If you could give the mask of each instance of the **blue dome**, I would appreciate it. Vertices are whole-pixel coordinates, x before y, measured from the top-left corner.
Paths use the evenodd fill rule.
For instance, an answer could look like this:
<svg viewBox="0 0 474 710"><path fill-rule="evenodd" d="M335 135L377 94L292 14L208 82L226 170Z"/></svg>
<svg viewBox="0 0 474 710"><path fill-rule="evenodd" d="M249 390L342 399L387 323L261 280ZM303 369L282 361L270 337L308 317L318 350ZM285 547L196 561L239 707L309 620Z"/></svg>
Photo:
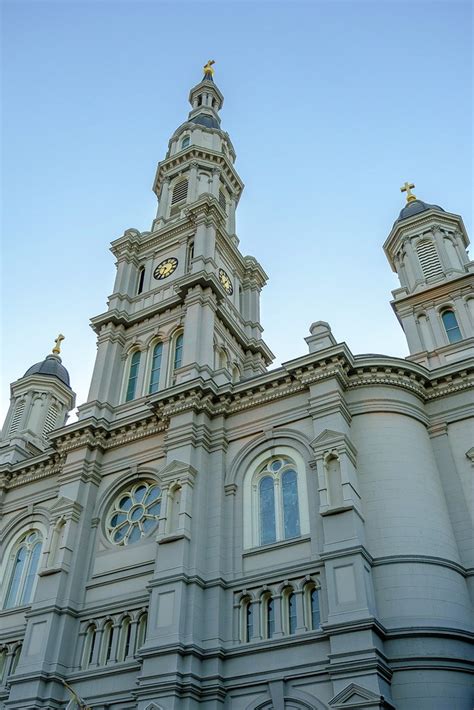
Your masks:
<svg viewBox="0 0 474 710"><path fill-rule="evenodd" d="M199 125L202 125L208 128L220 129L219 121L214 117L210 115L206 114L199 114L189 120L189 121Z"/></svg>
<svg viewBox="0 0 474 710"><path fill-rule="evenodd" d="M42 361L31 366L25 373L24 377L39 374L37 375L56 377L67 386L70 387L70 381L69 374L65 367L61 363L61 359L57 356L53 354L50 354Z"/></svg>
<svg viewBox="0 0 474 710"><path fill-rule="evenodd" d="M396 221L397 222L428 210L433 209L440 211L445 211L443 208L437 205L431 204L426 203L421 200L416 199L409 202L406 205L400 212L399 216Z"/></svg>

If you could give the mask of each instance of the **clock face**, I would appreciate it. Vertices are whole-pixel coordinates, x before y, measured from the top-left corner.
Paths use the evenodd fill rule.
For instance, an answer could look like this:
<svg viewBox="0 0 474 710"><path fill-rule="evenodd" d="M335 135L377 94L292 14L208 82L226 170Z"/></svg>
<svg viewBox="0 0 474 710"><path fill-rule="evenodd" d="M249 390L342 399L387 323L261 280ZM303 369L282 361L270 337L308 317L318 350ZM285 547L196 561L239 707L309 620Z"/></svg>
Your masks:
<svg viewBox="0 0 474 710"><path fill-rule="evenodd" d="M233 293L233 287L230 278L226 272L221 268L218 273L219 277L219 279L225 291L230 295Z"/></svg>
<svg viewBox="0 0 474 710"><path fill-rule="evenodd" d="M161 280L166 278L172 274L176 269L178 265L178 259L174 257L170 257L162 261L155 269L153 274L155 279Z"/></svg>

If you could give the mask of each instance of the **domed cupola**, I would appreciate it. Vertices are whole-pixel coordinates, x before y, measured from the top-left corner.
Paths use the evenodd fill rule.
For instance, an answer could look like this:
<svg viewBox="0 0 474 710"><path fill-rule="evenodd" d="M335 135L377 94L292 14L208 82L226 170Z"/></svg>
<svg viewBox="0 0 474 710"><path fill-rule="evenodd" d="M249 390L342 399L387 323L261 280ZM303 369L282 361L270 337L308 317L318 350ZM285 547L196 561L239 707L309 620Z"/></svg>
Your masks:
<svg viewBox="0 0 474 710"><path fill-rule="evenodd" d="M11 396L10 405L0 440L0 463L13 463L38 454L49 447L48 436L51 431L64 426L69 412L75 406L75 395L70 386L69 372L62 364L59 354L61 342L65 337L59 334L52 352L41 361L28 368L23 377L11 384Z"/></svg>
<svg viewBox="0 0 474 710"><path fill-rule="evenodd" d="M436 367L472 356L474 352L473 323L474 304L473 289L474 263L470 261L467 252L469 239L461 217L445 210L440 206L422 201L411 192L415 184L406 182L400 189L406 193L406 204L400 212L384 245L384 250L393 270L399 277L400 287L392 292L394 297L392 305L405 332L410 350L410 358L428 367Z"/></svg>

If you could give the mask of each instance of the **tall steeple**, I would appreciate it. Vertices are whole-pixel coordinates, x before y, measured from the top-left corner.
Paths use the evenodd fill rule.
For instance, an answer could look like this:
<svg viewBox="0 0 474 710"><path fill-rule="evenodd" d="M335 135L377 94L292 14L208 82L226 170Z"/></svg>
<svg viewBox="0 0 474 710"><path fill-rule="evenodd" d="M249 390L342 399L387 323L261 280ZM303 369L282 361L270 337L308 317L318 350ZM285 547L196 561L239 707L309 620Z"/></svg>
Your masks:
<svg viewBox="0 0 474 710"><path fill-rule="evenodd" d="M393 292L394 299L392 305L406 335L410 352L409 358L431 368L461 360L474 355L474 262L470 261L467 252L469 240L462 218L458 215L447 212L440 206L423 202L412 193L415 184L406 182L400 189L406 193L406 205L401 211L384 245L384 249L391 266L400 279L401 287Z"/></svg>
<svg viewBox="0 0 474 710"><path fill-rule="evenodd" d="M166 388L196 379L211 380L217 385L234 382L263 372L274 357L262 339L259 309L260 292L268 277L254 257L242 255L236 233L235 212L244 186L234 167L235 152L229 135L221 129L220 113L224 99L213 78L213 60L205 65L203 79L191 89L189 96L191 107L187 120L173 132L164 159L158 163L153 189L158 199L158 210L149 233L130 228L111 245L117 260L117 276L107 312L93 319L92 324L98 335L99 348L88 403L79 409L81 418L93 413L110 416L114 407L127 402L144 403L143 399Z"/></svg>

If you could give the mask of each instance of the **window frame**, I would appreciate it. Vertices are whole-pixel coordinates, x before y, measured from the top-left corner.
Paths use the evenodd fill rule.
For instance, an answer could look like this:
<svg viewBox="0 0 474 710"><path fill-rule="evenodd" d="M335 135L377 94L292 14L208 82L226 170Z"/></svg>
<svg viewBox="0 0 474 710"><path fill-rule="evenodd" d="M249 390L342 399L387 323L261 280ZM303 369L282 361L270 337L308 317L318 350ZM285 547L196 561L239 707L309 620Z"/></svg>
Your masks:
<svg viewBox="0 0 474 710"><path fill-rule="evenodd" d="M139 392L137 396L141 367L141 357L142 353L140 349L135 348L128 354L125 380L124 383L124 388L123 401L126 403L133 401L139 397ZM136 355L138 355L138 361L136 364L136 374L133 378L134 382L134 386L132 396L129 396L130 384L132 377L132 368L134 365L133 361Z"/></svg>
<svg viewBox="0 0 474 710"><path fill-rule="evenodd" d="M147 389L147 394L154 394L161 389L163 368L164 352L164 343L160 340L154 340L151 344L149 349L150 357L149 370L147 380L148 384ZM158 347L160 347L160 362L159 367L154 367L155 352ZM153 374L158 370L158 376L156 382L153 382ZM157 388L154 388L155 384Z"/></svg>
<svg viewBox="0 0 474 710"><path fill-rule="evenodd" d="M248 468L244 477L243 510L244 523L243 528L243 548L247 549L291 542L299 539L309 534L310 530L308 502L306 466L303 458L299 452L290 446L274 446L267 449L253 460ZM273 542L261 543L259 481L268 474L265 465L273 459L285 457L291 460L296 474L296 483L299 514L299 534L291 537L284 537L284 510L281 487L281 475L276 487L274 487L276 538Z"/></svg>
<svg viewBox="0 0 474 710"><path fill-rule="evenodd" d="M320 594L321 588L316 582L310 582L305 585L304 590L304 622L308 631L316 631L321 630L321 598ZM316 592L318 600L318 607L319 623L317 627L314 626L313 619L313 615L312 596L313 592Z"/></svg>
<svg viewBox="0 0 474 710"><path fill-rule="evenodd" d="M2 600L2 609L7 610L31 605L35 593L38 577L38 573L41 563L41 558L45 538L43 533L37 526L33 526L22 532L16 538L11 546L10 550L5 556L6 561L5 576L6 583L4 596ZM15 591L10 602L10 596L15 578L17 568L16 563L19 554L22 549L26 549L26 554L21 567ZM32 541L31 546L28 548L28 539L32 534L37 534L36 540ZM30 583L29 594L24 598L29 585ZM35 560L35 551L38 550L37 556ZM35 565L32 569L33 561ZM31 583L28 582L32 579Z"/></svg>
<svg viewBox="0 0 474 710"><path fill-rule="evenodd" d="M452 306L444 306L440 311L440 316L443 326L445 334L449 344L454 344L463 340L463 335L461 329L455 310ZM453 316L455 323L455 325L448 328L445 321L445 317L449 314ZM450 336L452 332L457 332L458 336L460 336L452 340Z"/></svg>

